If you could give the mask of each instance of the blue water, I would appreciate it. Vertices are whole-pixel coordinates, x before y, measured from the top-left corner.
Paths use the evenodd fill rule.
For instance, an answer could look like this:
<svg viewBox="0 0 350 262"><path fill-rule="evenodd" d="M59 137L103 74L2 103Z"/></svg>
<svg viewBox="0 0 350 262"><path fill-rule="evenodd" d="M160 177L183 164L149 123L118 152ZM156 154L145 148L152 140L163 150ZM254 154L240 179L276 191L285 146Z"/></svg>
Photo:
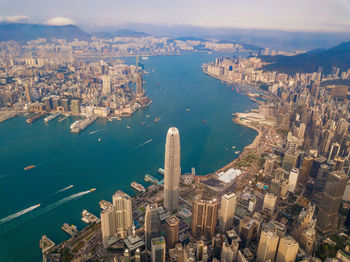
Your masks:
<svg viewBox="0 0 350 262"><path fill-rule="evenodd" d="M96 214L100 212L98 203L102 198L110 201L114 192L120 189L130 194L134 193L130 186L132 180L147 185L143 179L146 173L159 177L156 173L159 167L163 167L164 157L164 146L167 129L174 125L180 130L182 172L190 172L191 167L195 167L198 174L207 174L215 171L237 157L232 149L226 152L225 147L231 148L234 144L238 150L251 143L256 135L255 131L233 123L231 114L235 112L243 112L257 106L245 96L238 94L225 84L204 74L201 69L202 62L211 62L216 55L200 54L153 57L143 62L148 73L144 76L146 93L154 101L148 108L137 112L130 118L111 122L100 119L78 135L70 134L69 127L75 118L69 118L59 123L57 118L46 124L41 119L28 126L23 116L0 123L0 196L1 202L0 219L40 203L40 207L0 225L0 261L41 261L39 239L44 234L57 243L69 238L61 229L62 224L66 222L77 225L80 230L86 225L80 220L81 211L86 208ZM38 167L24 172L23 167L34 164ZM74 195L96 187L96 192ZM72 184L73 188L60 192L56 192ZM88 133L96 130L100 130L92 135ZM159 122L154 122L155 117L160 118ZM135 59L127 59L130 64ZM151 139L149 143L138 146ZM140 124L145 120L145 125Z"/></svg>

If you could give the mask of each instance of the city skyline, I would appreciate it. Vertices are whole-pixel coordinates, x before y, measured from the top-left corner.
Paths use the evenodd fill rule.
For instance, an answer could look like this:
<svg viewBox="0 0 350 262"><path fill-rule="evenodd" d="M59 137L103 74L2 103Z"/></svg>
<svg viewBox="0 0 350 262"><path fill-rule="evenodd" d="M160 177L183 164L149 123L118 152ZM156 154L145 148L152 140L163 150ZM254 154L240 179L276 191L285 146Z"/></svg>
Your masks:
<svg viewBox="0 0 350 262"><path fill-rule="evenodd" d="M7 22L24 22L39 23L51 25L59 25L76 24L93 29L119 26L129 23L163 25L171 26L177 25L217 28L267 29L272 30L318 32L350 32L350 22L348 18L350 13L350 2L343 0L332 1L328 0L311 0L306 2L301 0L295 1L286 0L282 1L276 0L266 2L254 0L248 2L240 0L234 2L226 0L222 0L214 5L211 1L189 1L164 2L159 0L122 2L108 0L103 2L87 1L52 1L44 4L38 0L28 2L21 0L12 1L7 0L0 2L0 21Z"/></svg>

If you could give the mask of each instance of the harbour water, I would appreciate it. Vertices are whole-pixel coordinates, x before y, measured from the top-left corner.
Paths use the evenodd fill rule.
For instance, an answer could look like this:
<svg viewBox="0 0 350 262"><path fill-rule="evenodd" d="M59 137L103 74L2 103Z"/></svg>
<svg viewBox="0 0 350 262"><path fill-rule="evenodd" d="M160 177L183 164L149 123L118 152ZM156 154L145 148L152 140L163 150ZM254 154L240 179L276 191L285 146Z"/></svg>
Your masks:
<svg viewBox="0 0 350 262"><path fill-rule="evenodd" d="M258 106L247 97L240 94L223 83L204 74L201 68L202 63L212 61L218 54L197 53L180 56L169 56L151 57L143 62L148 73L144 77L147 96L154 101L148 108L140 110L131 117L118 121L108 121L100 118L78 135L69 133L69 127L76 117L70 117L60 122L58 116L47 124L41 119L28 126L24 117L19 117L0 123L0 197L1 201L0 220L13 214L20 215L0 224L0 261L41 261L39 239L44 234L57 243L69 238L61 228L63 223L75 224L79 230L86 226L81 220L81 213L84 208L99 216L100 210L98 202L103 199L110 201L114 192L119 189L133 195L135 191L129 186L132 181L147 185L143 178L147 173L159 179L158 168L163 167L166 132L169 127L176 126L180 131L182 172L190 172L194 166L197 174L206 174L215 171L237 157L232 146L241 151L243 147L252 142L257 132L232 122L232 113L245 111ZM22 168L31 165L37 166L27 171ZM136 60L129 58L127 62L132 63ZM97 188L91 193L90 188ZM39 207L33 208L40 203Z"/></svg>

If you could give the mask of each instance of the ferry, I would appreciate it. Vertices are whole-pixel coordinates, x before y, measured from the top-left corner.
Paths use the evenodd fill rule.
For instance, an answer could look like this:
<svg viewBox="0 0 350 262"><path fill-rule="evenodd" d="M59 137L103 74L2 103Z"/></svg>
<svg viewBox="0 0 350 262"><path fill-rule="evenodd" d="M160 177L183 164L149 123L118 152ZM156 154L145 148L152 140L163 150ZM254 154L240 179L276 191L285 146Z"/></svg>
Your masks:
<svg viewBox="0 0 350 262"><path fill-rule="evenodd" d="M98 142L101 142L101 138L98 138Z"/></svg>
<svg viewBox="0 0 350 262"><path fill-rule="evenodd" d="M132 182L131 185L131 187L140 192L144 192L146 191L144 187L140 184L136 182Z"/></svg>
<svg viewBox="0 0 350 262"><path fill-rule="evenodd" d="M236 153L234 154L239 154L241 152L238 150L234 152Z"/></svg>
<svg viewBox="0 0 350 262"><path fill-rule="evenodd" d="M146 115L146 118L149 118L150 116L151 115Z"/></svg>
<svg viewBox="0 0 350 262"><path fill-rule="evenodd" d="M24 168L25 171L32 169L36 167L36 165L31 165Z"/></svg>
<svg viewBox="0 0 350 262"><path fill-rule="evenodd" d="M164 169L160 168L158 169L158 173L164 175L165 173Z"/></svg>
<svg viewBox="0 0 350 262"><path fill-rule="evenodd" d="M131 127L127 125L126 128L130 129Z"/></svg>
<svg viewBox="0 0 350 262"><path fill-rule="evenodd" d="M49 115L48 117L44 118L44 122L47 123L55 118L60 115L60 113L56 113L56 114Z"/></svg>
<svg viewBox="0 0 350 262"><path fill-rule="evenodd" d="M235 149L236 147L237 146L232 146L232 149Z"/></svg>
<svg viewBox="0 0 350 262"><path fill-rule="evenodd" d="M152 176L148 174L146 174L144 179L146 182L150 182L155 184L159 182L157 179Z"/></svg>

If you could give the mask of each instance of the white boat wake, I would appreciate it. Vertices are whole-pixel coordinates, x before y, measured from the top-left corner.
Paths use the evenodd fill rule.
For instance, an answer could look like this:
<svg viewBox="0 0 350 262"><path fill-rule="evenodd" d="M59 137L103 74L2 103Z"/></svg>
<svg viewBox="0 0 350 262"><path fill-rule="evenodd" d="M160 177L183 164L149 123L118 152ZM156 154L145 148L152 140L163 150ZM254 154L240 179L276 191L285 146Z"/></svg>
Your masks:
<svg viewBox="0 0 350 262"><path fill-rule="evenodd" d="M59 193L67 190L71 188L73 188L74 185L69 185L71 186L68 186L57 191L56 193Z"/></svg>
<svg viewBox="0 0 350 262"><path fill-rule="evenodd" d="M129 151L129 152L137 149L151 142L153 139L150 139L145 142L138 145Z"/></svg>
<svg viewBox="0 0 350 262"><path fill-rule="evenodd" d="M90 135L96 133L97 133L104 130L105 129L100 129L93 131L89 132Z"/></svg>
<svg viewBox="0 0 350 262"><path fill-rule="evenodd" d="M1 219L0 221L0 225L1 224L5 223L9 221L25 214L39 207L41 205L39 204L32 206L16 213L10 215L6 217Z"/></svg>

